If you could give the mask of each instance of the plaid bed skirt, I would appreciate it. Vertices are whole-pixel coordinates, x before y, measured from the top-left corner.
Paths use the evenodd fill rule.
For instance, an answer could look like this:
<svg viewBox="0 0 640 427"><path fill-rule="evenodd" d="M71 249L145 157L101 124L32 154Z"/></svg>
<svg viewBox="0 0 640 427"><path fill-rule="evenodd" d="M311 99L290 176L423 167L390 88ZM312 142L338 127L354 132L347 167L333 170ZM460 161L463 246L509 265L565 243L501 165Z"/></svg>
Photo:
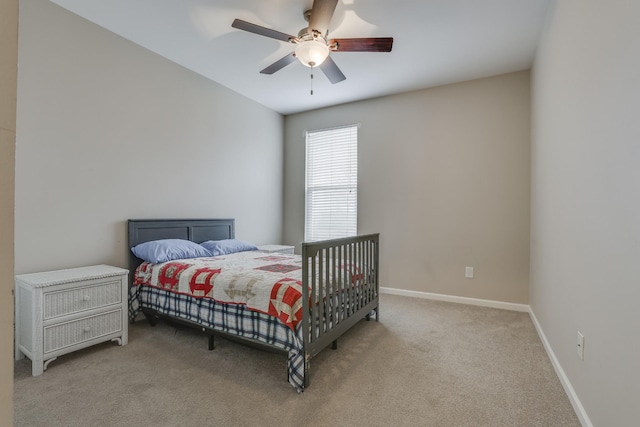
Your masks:
<svg viewBox="0 0 640 427"><path fill-rule="evenodd" d="M304 355L299 326L296 333L276 318L263 313L247 309L244 305L220 303L208 298L196 298L183 294L178 294L154 287L144 286L135 286L130 288L129 305L129 313L130 321L134 320L143 307L155 310L159 313L196 323L212 329L272 345L288 352L288 373L289 383L300 392L304 387Z"/></svg>

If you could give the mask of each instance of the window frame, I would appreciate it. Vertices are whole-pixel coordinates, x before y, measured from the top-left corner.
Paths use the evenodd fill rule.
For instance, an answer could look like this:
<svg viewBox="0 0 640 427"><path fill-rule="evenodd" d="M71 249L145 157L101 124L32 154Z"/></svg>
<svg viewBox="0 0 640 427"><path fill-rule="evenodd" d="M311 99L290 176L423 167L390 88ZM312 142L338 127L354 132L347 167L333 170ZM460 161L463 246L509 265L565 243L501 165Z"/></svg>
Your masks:
<svg viewBox="0 0 640 427"><path fill-rule="evenodd" d="M357 235L358 219L357 207L358 203L358 140L359 124L352 124L344 126L305 131L305 212L304 241L318 241ZM322 214L323 210L329 213L328 217ZM342 209L334 207L339 203Z"/></svg>

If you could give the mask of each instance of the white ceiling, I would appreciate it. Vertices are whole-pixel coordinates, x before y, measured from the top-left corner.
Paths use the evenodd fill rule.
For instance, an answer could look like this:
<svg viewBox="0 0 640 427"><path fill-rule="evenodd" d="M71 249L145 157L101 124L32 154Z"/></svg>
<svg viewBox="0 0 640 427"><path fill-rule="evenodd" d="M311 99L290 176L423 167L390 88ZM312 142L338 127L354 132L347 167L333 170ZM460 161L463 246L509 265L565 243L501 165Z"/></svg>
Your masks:
<svg viewBox="0 0 640 427"><path fill-rule="evenodd" d="M547 8L551 0L340 0L329 28L329 37L394 37L393 51L388 53L335 52L330 55L348 79L332 86L319 69L314 72L313 86L314 94L310 95L310 69L296 61L272 75L259 74L260 70L293 51L293 45L232 28L231 23L236 18L293 35L307 25L302 13L311 7L313 0L50 0L55 3L125 38L283 114L289 114L348 102L527 69L531 66Z"/></svg>

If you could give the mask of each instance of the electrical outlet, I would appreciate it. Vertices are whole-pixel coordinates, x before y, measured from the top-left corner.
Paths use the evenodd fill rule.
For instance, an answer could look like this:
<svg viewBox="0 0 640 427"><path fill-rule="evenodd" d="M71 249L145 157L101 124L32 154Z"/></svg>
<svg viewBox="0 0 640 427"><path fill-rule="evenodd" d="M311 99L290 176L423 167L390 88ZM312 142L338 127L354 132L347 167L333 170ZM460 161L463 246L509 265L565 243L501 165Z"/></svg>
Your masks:
<svg viewBox="0 0 640 427"><path fill-rule="evenodd" d="M584 360L584 338L583 334L579 331L577 333L577 351L578 357L582 360Z"/></svg>
<svg viewBox="0 0 640 427"><path fill-rule="evenodd" d="M465 269L465 278L473 278L474 276L474 268L469 266L466 266Z"/></svg>

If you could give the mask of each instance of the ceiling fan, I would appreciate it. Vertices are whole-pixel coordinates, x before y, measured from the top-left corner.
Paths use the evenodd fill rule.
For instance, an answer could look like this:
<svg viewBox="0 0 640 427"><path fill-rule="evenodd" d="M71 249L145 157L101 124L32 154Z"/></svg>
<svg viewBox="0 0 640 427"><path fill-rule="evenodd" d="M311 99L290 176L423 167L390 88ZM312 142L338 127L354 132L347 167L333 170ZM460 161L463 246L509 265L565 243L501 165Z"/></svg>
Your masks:
<svg viewBox="0 0 640 427"><path fill-rule="evenodd" d="M361 38L348 38L328 39L328 27L334 13L338 0L314 0L312 8L304 13L305 20L310 24L306 27L301 29L297 37L238 19L233 20L232 27L267 37L297 45L294 51L259 72L263 74L273 74L298 59L304 65L311 68L318 67L322 70L331 83L335 84L346 79L343 73L329 55L332 52L388 52L392 51L393 37Z"/></svg>

